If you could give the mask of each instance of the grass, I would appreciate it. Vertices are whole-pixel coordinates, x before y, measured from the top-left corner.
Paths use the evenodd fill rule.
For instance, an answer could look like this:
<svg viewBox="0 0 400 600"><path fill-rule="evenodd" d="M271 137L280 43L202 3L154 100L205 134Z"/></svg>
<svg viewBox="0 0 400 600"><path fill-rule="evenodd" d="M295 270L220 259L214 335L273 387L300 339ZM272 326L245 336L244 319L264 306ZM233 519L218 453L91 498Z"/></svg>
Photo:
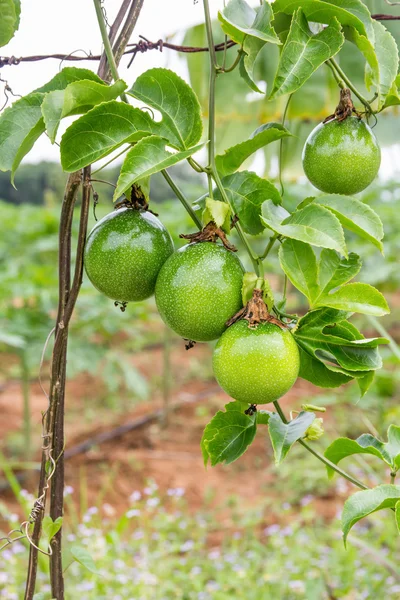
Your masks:
<svg viewBox="0 0 400 600"><path fill-rule="evenodd" d="M329 526L315 514L312 497L306 496L299 506L293 507L287 502L279 506L264 505L251 509L231 500L229 516L226 504L216 509L205 509L194 514L188 510L184 488L170 489L162 495L153 481L143 490L133 491L130 498L130 507L122 517L116 519L113 507L105 502L99 507L89 507L80 521L70 511L65 530L66 548L64 563L66 567L66 598L83 598L87 600L226 600L237 599L256 600L277 598L281 600L370 599L383 600L400 597L400 579L390 572L399 559L394 528L383 514L370 519L357 527L346 552L341 539L339 523L333 522ZM26 544L17 543L0 553L0 596L6 600L18 600L22 597L27 561ZM38 600L51 600L44 560L38 578ZM71 553L78 544L94 562L90 570L72 558ZM3 515L12 527L18 517L7 514L2 506ZM280 513L279 522L272 516L272 511ZM67 500L73 490L66 488Z"/></svg>

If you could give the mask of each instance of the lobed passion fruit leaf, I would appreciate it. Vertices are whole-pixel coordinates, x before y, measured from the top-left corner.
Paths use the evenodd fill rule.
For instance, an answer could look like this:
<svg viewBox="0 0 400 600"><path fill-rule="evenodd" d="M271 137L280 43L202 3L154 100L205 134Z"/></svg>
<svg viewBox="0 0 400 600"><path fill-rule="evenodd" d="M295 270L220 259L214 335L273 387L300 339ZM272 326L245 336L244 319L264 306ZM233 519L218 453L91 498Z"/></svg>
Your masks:
<svg viewBox="0 0 400 600"><path fill-rule="evenodd" d="M202 148L203 144L193 147L188 150L173 153L168 151L165 146L169 143L165 139L155 135L151 135L143 138L132 147L127 154L121 169L116 188L113 197L114 202L131 187L135 182L176 164L181 161L190 156Z"/></svg>
<svg viewBox="0 0 400 600"><path fill-rule="evenodd" d="M382 361L378 351L378 345L389 343L385 338L373 338L367 339L351 324L346 320L350 313L329 308L320 308L309 312L299 320L294 336L299 346L314 359L321 362L327 369L335 373L340 373L351 378L363 377L369 371L379 369L382 365ZM313 380L313 374L302 369L302 378Z"/></svg>
<svg viewBox="0 0 400 600"><path fill-rule="evenodd" d="M257 424L257 420L256 415L246 415L243 410L243 405L235 402L226 406L226 412L218 411L204 430L201 442L201 448L205 466L210 462L212 466L221 463L230 464L239 458L253 441L256 434Z"/></svg>
<svg viewBox="0 0 400 600"><path fill-rule="evenodd" d="M125 143L131 143L139 141L143 137L159 133L159 124L152 120L148 113L124 103L113 100L95 107L77 120L68 128L62 137L61 144L61 161L63 169L67 172L72 172L84 167L108 155Z"/></svg>
<svg viewBox="0 0 400 600"><path fill-rule="evenodd" d="M352 527L363 518L379 510L386 508L395 508L399 501L400 497L400 486L396 485L384 484L371 489L358 492L349 497L345 502L342 514L342 527L344 544L346 545L348 535Z"/></svg>
<svg viewBox="0 0 400 600"><path fill-rule="evenodd" d="M354 454L370 454L376 456L386 463L396 472L400 467L400 427L394 425L390 425L387 432L388 443L380 442L375 436L368 434L364 434L360 436L355 440L347 438L338 438L327 448L324 454L330 461L336 465L343 459ZM332 478L335 472L329 465L327 468L328 476Z"/></svg>
<svg viewBox="0 0 400 600"><path fill-rule="evenodd" d="M128 93L137 99L161 113L160 134L164 136L175 146L180 150L184 150L193 146L199 142L202 134L202 125L200 105L196 95L187 83L171 70L163 68L155 68L147 71L138 77Z"/></svg>
<svg viewBox="0 0 400 600"><path fill-rule="evenodd" d="M284 423L279 415L275 413L270 416L268 426L269 434L273 448L275 460L275 464L278 465L282 462L295 442L304 437L307 431L316 418L314 412L301 411L297 417L288 423Z"/></svg>
<svg viewBox="0 0 400 600"><path fill-rule="evenodd" d="M238 44L243 44L248 36L267 42L279 44L280 42L271 24L271 16L270 8L265 0L262 0L261 7L257 10L253 8L243 0L229 0L224 9L217 14L223 31L227 35Z"/></svg>
<svg viewBox="0 0 400 600"><path fill-rule="evenodd" d="M275 186L269 181L260 177L252 172L246 171L242 171L223 178L222 183L237 216L244 231L252 235L256 235L262 232L265 227L260 218L262 205L268 198L274 203L281 203L281 197ZM216 199L222 199L219 189L214 194Z"/></svg>
<svg viewBox="0 0 400 600"><path fill-rule="evenodd" d="M369 10L361 0L341 0L340 3L332 1L320 0L276 0L273 4L273 9L275 14L281 12L291 15L300 7L309 21L325 24L332 22L333 18L337 19L341 25L353 26L360 34L366 36L374 43L374 32L372 19Z"/></svg>
<svg viewBox="0 0 400 600"><path fill-rule="evenodd" d="M274 203L269 200L262 204L262 215L261 220L264 224L275 232L285 237L311 244L317 246L336 250L347 257L347 250L342 227L337 217L324 207L311 204L291 214L286 211L283 207L274 205Z"/></svg>
<svg viewBox="0 0 400 600"><path fill-rule="evenodd" d="M288 136L292 135L284 126L279 123L272 122L263 125L258 128L249 139L229 148L222 154L216 156L216 166L222 177L236 172L243 162L258 150L272 142Z"/></svg>
<svg viewBox="0 0 400 600"><path fill-rule="evenodd" d="M1 17L0 22L0 47L6 45L11 40L19 26L20 3L15 0L0 0L0 13Z"/></svg>
<svg viewBox="0 0 400 600"><path fill-rule="evenodd" d="M101 84L95 81L87 80L82 80L71 83L63 90L55 90L46 94L42 106L42 112L46 127L47 132L52 143L54 143L61 119L68 116L84 113L94 106L118 98L128 86L120 79L112 85Z"/></svg>
<svg viewBox="0 0 400 600"><path fill-rule="evenodd" d="M337 54L344 43L344 38L338 21L334 16L329 22L329 26L314 35L309 28L308 21L300 7L293 15L292 21L289 33L282 51L270 98L276 98L285 94L293 93L300 88L323 63Z"/></svg>
<svg viewBox="0 0 400 600"><path fill-rule="evenodd" d="M59 73L47 83L28 95L15 102L0 115L0 170L7 171L12 171L12 180L21 161L31 149L36 141L45 130L45 126L42 114L41 107L46 93L55 90L63 90L72 82L82 79L102 83L101 79L88 69L83 69L67 67ZM18 129L14 126L18 122Z"/></svg>

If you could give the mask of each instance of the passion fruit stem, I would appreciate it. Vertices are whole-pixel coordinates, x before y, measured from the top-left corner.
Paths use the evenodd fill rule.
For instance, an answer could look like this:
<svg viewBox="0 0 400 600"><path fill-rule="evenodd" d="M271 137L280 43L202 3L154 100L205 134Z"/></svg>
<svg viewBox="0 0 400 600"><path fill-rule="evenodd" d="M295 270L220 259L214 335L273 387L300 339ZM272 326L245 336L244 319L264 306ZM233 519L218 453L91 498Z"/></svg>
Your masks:
<svg viewBox="0 0 400 600"><path fill-rule="evenodd" d="M119 202L115 203L115 210L125 207L137 210L147 211L157 216L159 215L149 209L149 205L145 196L145 195L139 185L133 184L131 188L131 193L130 198L125 198Z"/></svg>
<svg viewBox="0 0 400 600"><path fill-rule="evenodd" d="M215 243L219 238L226 249L233 252L237 252L237 248L232 244L228 240L225 234L222 229L218 227L212 220L200 231L192 234L182 234L178 237L188 240L193 243L211 242Z"/></svg>
<svg viewBox="0 0 400 600"><path fill-rule="evenodd" d="M356 114L358 118L361 118L361 114L355 108L352 100L350 88L344 88L340 90L340 99L338 104L333 114L328 116L323 122L326 123L334 119L335 119L339 122L343 121L354 114Z"/></svg>
<svg viewBox="0 0 400 600"><path fill-rule="evenodd" d="M273 323L282 329L287 329L288 327L278 319L270 314L263 298L263 290L256 287L253 291L253 296L242 309L226 322L226 326L228 327L240 320L247 320L249 328L255 328L259 324L265 322Z"/></svg>

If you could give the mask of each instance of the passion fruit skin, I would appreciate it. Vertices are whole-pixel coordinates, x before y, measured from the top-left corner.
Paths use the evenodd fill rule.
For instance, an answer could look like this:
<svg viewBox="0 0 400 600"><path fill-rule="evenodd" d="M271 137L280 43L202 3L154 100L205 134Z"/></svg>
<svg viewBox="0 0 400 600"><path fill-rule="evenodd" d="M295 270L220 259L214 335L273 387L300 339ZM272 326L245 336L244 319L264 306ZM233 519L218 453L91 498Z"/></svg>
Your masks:
<svg viewBox="0 0 400 600"><path fill-rule="evenodd" d="M84 263L86 272L92 284L101 292L110 298L122 302L145 300L153 294L158 273L163 264L172 253L174 249L172 240L168 232L156 216L150 213L126 207L117 210L107 215L97 223L90 233L87 239L84 256Z"/></svg>
<svg viewBox="0 0 400 600"><path fill-rule="evenodd" d="M220 245L212 242L190 243L181 248L168 259L160 271L156 284L155 297L158 310L164 322L174 331L183 338L200 342L210 341L218 338L226 328L225 322L242 308L241 289L244 269L237 256Z"/></svg>
<svg viewBox="0 0 400 600"><path fill-rule="evenodd" d="M289 391L298 377L300 362L298 347L291 333L269 322L262 323L253 328L249 328L247 321L241 320L230 326L220 338L215 348L213 356L213 370L218 383L224 391L234 399L243 403L258 404L266 404L277 400Z"/></svg>
<svg viewBox="0 0 400 600"><path fill-rule="evenodd" d="M381 160L381 154L379 145L370 127L363 121L355 117L348 117L343 121L333 120L329 122L319 124L310 134L305 143L302 156L304 172L311 183L323 192L350 195L360 192L370 185L377 175Z"/></svg>

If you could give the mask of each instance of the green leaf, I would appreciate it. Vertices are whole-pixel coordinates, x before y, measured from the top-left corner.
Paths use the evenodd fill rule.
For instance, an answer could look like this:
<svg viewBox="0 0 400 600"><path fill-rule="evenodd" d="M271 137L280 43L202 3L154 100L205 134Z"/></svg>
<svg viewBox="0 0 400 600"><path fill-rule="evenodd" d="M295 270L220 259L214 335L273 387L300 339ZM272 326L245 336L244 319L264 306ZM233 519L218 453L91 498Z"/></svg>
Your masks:
<svg viewBox="0 0 400 600"><path fill-rule="evenodd" d="M283 241L279 250L279 256L281 268L295 287L308 298L311 304L319 292L318 277L318 267L314 251L310 245L293 239L287 239Z"/></svg>
<svg viewBox="0 0 400 600"><path fill-rule="evenodd" d="M384 235L383 226L379 216L366 204L352 197L335 194L319 196L314 201L314 203L321 205L330 210L339 220L343 227L355 233L375 245L381 252L383 249L382 240Z"/></svg>
<svg viewBox="0 0 400 600"><path fill-rule="evenodd" d="M89 553L85 548L78 546L74 545L69 549L74 559L84 567L91 572L97 575L99 573L92 557Z"/></svg>
<svg viewBox="0 0 400 600"><path fill-rule="evenodd" d="M172 153L166 150L167 140L158 136L149 136L141 140L133 146L126 156L120 172L113 198L114 201L127 191L131 185L140 179L147 177L179 162L190 156L202 148L204 143L181 152Z"/></svg>
<svg viewBox="0 0 400 600"><path fill-rule="evenodd" d="M228 234L230 232L231 216L231 211L229 206L227 203L212 199L208 197L205 200L205 208L202 216L204 225L207 225L210 221L214 221L215 224Z"/></svg>
<svg viewBox="0 0 400 600"><path fill-rule="evenodd" d="M17 101L0 115L0 170L11 170L13 182L15 173L21 161L30 150L36 141L45 130L41 109L41 105L47 91L55 89L62 89L72 82L83 78L102 82L96 75L87 69L71 68L65 68L49 82L37 90Z"/></svg>
<svg viewBox="0 0 400 600"><path fill-rule="evenodd" d="M26 347L26 341L22 336L13 334L9 334L4 331L0 331L0 343L2 343L10 346L15 348L22 349Z"/></svg>
<svg viewBox="0 0 400 600"><path fill-rule="evenodd" d="M46 95L42 105L42 112L49 137L52 143L54 143L61 119L70 115L85 113L94 106L117 98L128 87L121 79L110 86L92 81L88 80L81 80L70 84L63 90L56 90L47 94Z"/></svg>
<svg viewBox="0 0 400 600"><path fill-rule="evenodd" d="M216 165L218 170L222 176L228 175L235 172L247 158L248 158L256 151L272 142L291 135L289 131L279 123L268 123L258 128L249 139L225 150L224 154L216 156Z"/></svg>
<svg viewBox="0 0 400 600"><path fill-rule="evenodd" d="M326 368L336 373L341 373L351 378L364 376L367 371L378 369L383 365L377 347L381 344L389 343L383 338L375 338L365 339L355 327L346 321L350 313L343 311L335 310L330 307L309 311L305 316L300 319L294 333L295 339L299 346L313 358L323 363Z"/></svg>
<svg viewBox="0 0 400 600"><path fill-rule="evenodd" d="M15 174L22 160L30 151L37 140L45 130L45 126L44 121L41 117L33 128L29 131L19 147L14 157L11 172L11 182L14 186Z"/></svg>
<svg viewBox="0 0 400 600"><path fill-rule="evenodd" d="M335 388L347 383L352 380L352 378L342 373L329 370L321 361L313 357L307 352L300 347L299 349L300 353L300 364L299 377L304 379L319 387L326 388Z"/></svg>
<svg viewBox="0 0 400 600"><path fill-rule="evenodd" d="M301 7L308 21L329 24L335 18L343 25L353 26L360 34L368 37L374 43L374 31L371 17L368 9L361 0L340 0L340 2L331 2L323 0L276 0L273 5L273 9L275 13L282 12L286 14L292 14Z"/></svg>
<svg viewBox="0 0 400 600"><path fill-rule="evenodd" d="M321 247L330 248L338 251L347 257L347 251L343 231L340 223L336 216L331 212L322 206L311 204L297 211L290 215L286 210L278 206L269 200L262 205L262 215L261 220L264 224L275 232L286 237Z"/></svg>
<svg viewBox="0 0 400 600"><path fill-rule="evenodd" d="M265 42L280 44L280 41L271 25L271 11L265 0L263 0L261 7L257 11L251 7L243 0L230 0L224 9L218 13L218 18L224 33L237 43L242 45L247 36L256 38Z"/></svg>
<svg viewBox="0 0 400 600"><path fill-rule="evenodd" d="M374 380L375 375L375 371L370 371L365 374L365 376L357 378L357 383L359 387L360 391L360 397L362 398L368 391Z"/></svg>
<svg viewBox="0 0 400 600"><path fill-rule="evenodd" d="M243 277L242 288L242 301L244 307L252 296L258 277L255 272L245 272Z"/></svg>
<svg viewBox="0 0 400 600"><path fill-rule="evenodd" d="M315 308L322 306L326 306L340 310L355 312L377 316L382 316L389 313L390 310L384 297L377 289L368 284L356 282L348 284L331 293L319 297L318 301L314 303Z"/></svg>
<svg viewBox="0 0 400 600"><path fill-rule="evenodd" d="M352 27L346 29L345 34L347 39L355 44L363 54L367 62L365 77L367 87L375 86L378 94L378 108L381 109L385 103L386 99L391 93L392 87L397 76L398 64L398 50L396 42L390 32L386 29L382 23L375 20L372 22L375 38L374 46L369 39L362 35Z"/></svg>
<svg viewBox="0 0 400 600"><path fill-rule="evenodd" d="M64 89L71 83L81 80L90 80L104 85L104 81L91 70L77 67L65 67L48 82L39 88L35 89L34 92L46 93L51 91Z"/></svg>
<svg viewBox="0 0 400 600"><path fill-rule="evenodd" d="M84 167L106 156L125 143L131 143L137 141L146 136L159 133L159 124L154 122L148 113L125 103L115 101L111 101L95 107L74 122L66 131L62 137L61 144L61 161L63 169L67 172L72 172Z"/></svg>
<svg viewBox="0 0 400 600"><path fill-rule="evenodd" d="M282 51L270 98L274 98L294 92L299 89L320 66L327 60L337 54L344 42L344 37L339 23L335 17L331 19L328 26L315 35L310 31L307 20L302 10L298 9L293 16L289 33Z"/></svg>
<svg viewBox="0 0 400 600"><path fill-rule="evenodd" d="M257 424L258 425L262 424L263 425L268 425L270 417L273 413L269 411L263 410L257 410L256 416Z"/></svg>
<svg viewBox="0 0 400 600"><path fill-rule="evenodd" d="M375 37L375 50L378 66L378 70L374 69L367 63L366 77L369 82L377 88L378 92L378 107L382 108L396 78L399 64L399 54L396 42L392 35L383 24L376 20L373 20L373 25Z"/></svg>
<svg viewBox="0 0 400 600"><path fill-rule="evenodd" d="M398 502L400 497L400 486L387 484L383 484L372 489L358 492L354 494L345 502L342 517L342 527L344 543L346 544L347 537L353 525L365 517L379 510L386 508L394 508Z"/></svg>
<svg viewBox="0 0 400 600"><path fill-rule="evenodd" d="M242 226L245 232L252 235L256 235L262 232L264 228L260 218L262 204L269 198L273 202L281 203L281 198L279 192L271 182L258 176L254 172L242 171L223 178L222 184L232 204ZM215 198L222 199L220 192L216 189Z"/></svg>
<svg viewBox="0 0 400 600"><path fill-rule="evenodd" d="M252 90L257 92L262 93L254 81L254 64L261 50L265 45L267 41L251 35L246 35L242 43L242 56L239 65L239 73ZM257 15L253 24L254 29L263 31L271 34L275 43L280 45L280 40L276 35L270 24L273 16L271 5L267 2L262 2L261 6L257 11Z"/></svg>
<svg viewBox="0 0 400 600"><path fill-rule="evenodd" d="M17 101L3 112L0 117L0 171L12 170L14 160L21 145L33 129L35 129L42 118L40 107L44 97L43 93L32 93Z"/></svg>
<svg viewBox="0 0 400 600"><path fill-rule="evenodd" d="M326 458L336 465L343 459L356 454L367 454L376 456L382 460L386 461L383 457L381 449L378 445L372 445L370 439L367 440L364 435L355 440L347 438L338 438L327 448L324 454ZM335 472L333 468L327 466L328 477L331 478L334 476ZM375 442L379 442L373 436L368 436L374 439ZM379 443L382 447L383 444L380 441Z"/></svg>
<svg viewBox="0 0 400 600"><path fill-rule="evenodd" d="M1 17L0 22L0 46L4 46L10 41L18 27L18 22L17 14L16 5L13 0L0 0L0 13Z"/></svg>
<svg viewBox="0 0 400 600"><path fill-rule="evenodd" d="M206 427L202 436L201 445L205 467L210 460L212 467L221 462L230 464L241 456L254 439L256 432L256 416L244 414L242 405L242 412L238 410L238 402L231 403L226 406L226 412L218 411Z"/></svg>
<svg viewBox="0 0 400 600"><path fill-rule="evenodd" d="M162 68L155 68L147 71L138 77L133 86L128 93L137 99L160 112L162 116L161 129L160 135L164 136L179 149L186 149L198 143L202 134L202 125L200 105L196 95L188 84L172 71Z"/></svg>
<svg viewBox="0 0 400 600"><path fill-rule="evenodd" d="M361 268L362 264L358 255L354 253L350 253L347 259L339 256L335 251L327 249L322 249L318 266L319 278L319 288L318 295L313 298L312 303L317 302L321 296L326 296L331 290L348 282L357 275Z"/></svg>
<svg viewBox="0 0 400 600"><path fill-rule="evenodd" d="M305 433L314 420L316 415L313 412L301 411L298 416L287 424L284 423L278 414L274 413L270 415L268 424L269 428L269 433L274 452L275 460L275 464L278 465L283 461L293 444L298 440L304 437Z"/></svg>
<svg viewBox="0 0 400 600"><path fill-rule="evenodd" d="M61 528L63 523L63 517L59 517L54 521L50 516L46 515L43 519L42 528L43 528L43 532L48 541L52 539Z"/></svg>

